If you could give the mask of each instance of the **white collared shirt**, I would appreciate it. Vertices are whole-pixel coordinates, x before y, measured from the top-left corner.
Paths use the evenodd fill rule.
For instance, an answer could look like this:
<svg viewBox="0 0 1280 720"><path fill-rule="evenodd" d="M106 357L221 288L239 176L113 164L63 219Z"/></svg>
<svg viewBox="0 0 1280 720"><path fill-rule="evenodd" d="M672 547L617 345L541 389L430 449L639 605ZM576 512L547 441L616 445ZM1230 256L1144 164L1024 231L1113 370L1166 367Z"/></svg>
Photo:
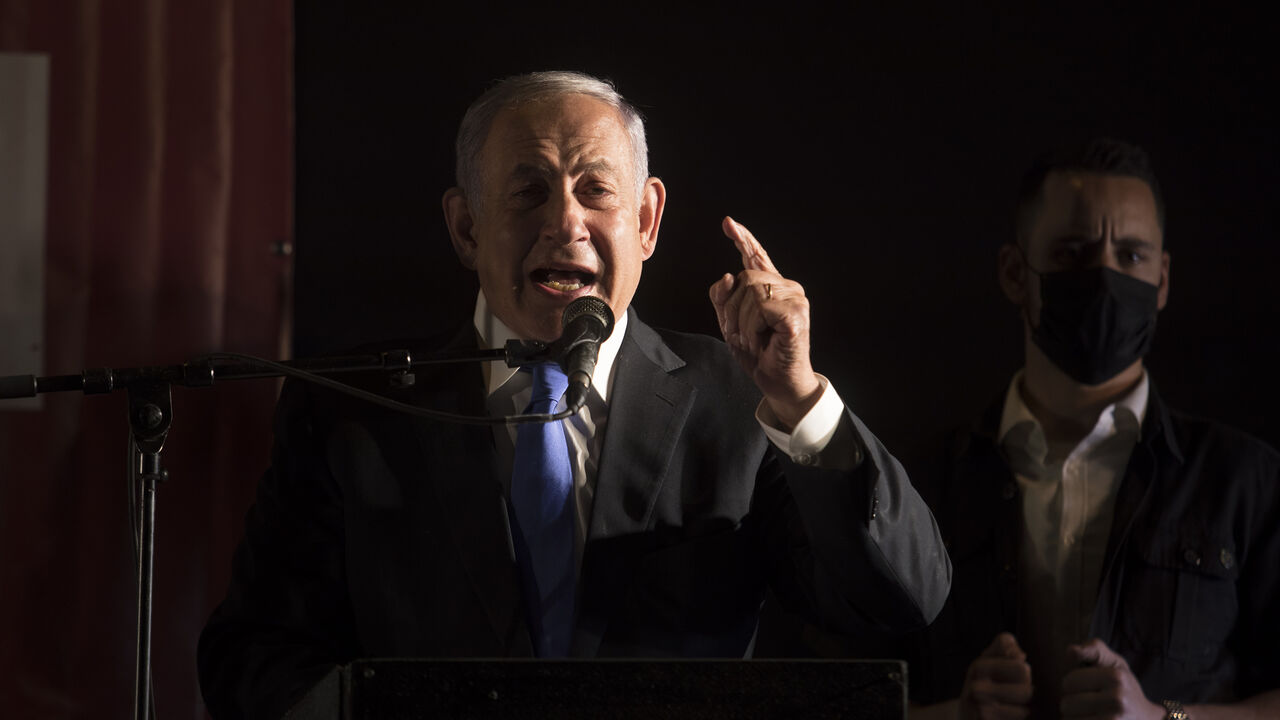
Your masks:
<svg viewBox="0 0 1280 720"><path fill-rule="evenodd" d="M1149 384L1145 370L1141 380L1126 396L1102 410L1093 429L1073 447L1048 445L1041 425L1023 401L1021 390L1023 372L1016 374L1007 391L999 432L1000 444L1021 492L1023 527L1019 553L1021 622L1018 638L1032 668L1036 692L1057 695L1067 668L1066 645L1087 641L1113 517L1115 497L1133 449L1139 438L1148 400Z"/></svg>
<svg viewBox="0 0 1280 720"><path fill-rule="evenodd" d="M575 559L579 569L593 503L597 473L609 411L608 400L614 379L614 365L628 326L627 313L617 318L611 336L600 346L591 386L583 411L563 422L573 470L575 514ZM778 422L762 400L755 415L771 442L800 465L825 465L829 455L853 456L853 448L833 448L824 453L844 414L844 404L828 380L820 376L824 395L789 434L770 425ZM486 363L484 373L488 395L487 408L492 415L511 415L523 412L531 397L531 377L499 363ZM477 299L474 322L482 347L503 347L507 340L520 338L489 310L482 290ZM508 492L517 430L517 425L494 425L493 430L504 487Z"/></svg>

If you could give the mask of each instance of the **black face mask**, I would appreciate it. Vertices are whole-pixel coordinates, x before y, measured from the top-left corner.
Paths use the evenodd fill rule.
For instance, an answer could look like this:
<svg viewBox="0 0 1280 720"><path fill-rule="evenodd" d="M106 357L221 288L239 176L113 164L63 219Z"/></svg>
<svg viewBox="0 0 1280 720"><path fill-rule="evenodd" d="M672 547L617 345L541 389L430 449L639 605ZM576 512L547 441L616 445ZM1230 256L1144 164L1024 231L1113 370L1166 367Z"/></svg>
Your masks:
<svg viewBox="0 0 1280 720"><path fill-rule="evenodd" d="M1096 385L1115 376L1147 353L1154 337L1158 307L1158 287L1108 268L1097 267L1040 274L1042 307L1039 324L1032 332L1032 339L1054 364L1075 380L1087 385Z"/></svg>

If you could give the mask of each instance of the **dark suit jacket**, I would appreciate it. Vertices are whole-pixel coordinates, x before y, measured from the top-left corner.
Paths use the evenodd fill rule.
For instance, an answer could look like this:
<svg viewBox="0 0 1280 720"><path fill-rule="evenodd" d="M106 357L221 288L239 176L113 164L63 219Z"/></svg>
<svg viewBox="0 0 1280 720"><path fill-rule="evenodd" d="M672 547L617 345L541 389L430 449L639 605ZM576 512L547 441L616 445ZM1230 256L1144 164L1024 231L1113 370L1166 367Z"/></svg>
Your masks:
<svg viewBox="0 0 1280 720"><path fill-rule="evenodd" d="M950 566L932 517L895 460L850 412L839 431L859 448L860 464L852 473L801 467L773 451L753 415L760 396L722 343L709 337L654 331L632 314L618 357L579 586L578 619L572 653L578 656L741 657L749 653L767 582L787 604L835 630L922 626L939 611L949 587ZM235 560L232 585L201 636L198 669L207 704L216 717L277 716L333 665L361 657L529 656L532 652L491 428L422 420L298 383L286 383L279 406L272 466L263 479ZM354 383L420 406L485 415L483 378L476 365L455 365L423 374L410 390L391 391L385 378L361 377ZM451 348L475 347L474 331L468 323L446 345Z"/></svg>
<svg viewBox="0 0 1280 720"><path fill-rule="evenodd" d="M1280 572L1280 453L1254 438L1216 422L1190 417L1167 408L1152 382L1146 416L1118 492L1090 636L1099 638L1127 660L1148 698L1201 702L1229 702L1280 686ZM1003 393L972 428L958 434L939 472L923 476L921 488L935 509L956 568L952 593L936 622L925 631L911 664L912 694L921 702L934 702L958 696L969 665L1001 630L1016 633L1036 621L1035 608L1019 607L1018 553L1021 535L1020 491L1000 449L997 434L1004 401Z"/></svg>

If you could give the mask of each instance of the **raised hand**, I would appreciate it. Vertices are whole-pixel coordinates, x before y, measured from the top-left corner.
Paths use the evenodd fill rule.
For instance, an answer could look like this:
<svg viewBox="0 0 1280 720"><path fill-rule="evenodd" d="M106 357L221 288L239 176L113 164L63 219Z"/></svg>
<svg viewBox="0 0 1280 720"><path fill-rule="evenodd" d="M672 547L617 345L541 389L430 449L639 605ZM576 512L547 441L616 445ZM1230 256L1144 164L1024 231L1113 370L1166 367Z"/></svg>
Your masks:
<svg viewBox="0 0 1280 720"><path fill-rule="evenodd" d="M769 407L787 429L792 428L818 400L822 391L821 383L811 368L809 336L810 322L809 303L801 285L781 275L760 243L745 226L725 216L722 225L725 235L733 241L742 258L743 269L735 275L727 273L710 288L710 297L716 312L723 337L744 369L760 389Z"/></svg>

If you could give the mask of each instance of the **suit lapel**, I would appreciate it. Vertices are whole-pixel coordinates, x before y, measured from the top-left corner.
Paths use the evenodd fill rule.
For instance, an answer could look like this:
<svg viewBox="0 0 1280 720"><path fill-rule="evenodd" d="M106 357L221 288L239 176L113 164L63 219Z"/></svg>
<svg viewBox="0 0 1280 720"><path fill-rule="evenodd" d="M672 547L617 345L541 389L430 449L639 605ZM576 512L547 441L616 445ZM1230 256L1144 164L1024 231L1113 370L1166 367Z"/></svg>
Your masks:
<svg viewBox="0 0 1280 720"><path fill-rule="evenodd" d="M511 654L522 654L511 645L517 641L516 625L523 627L521 588L512 546L510 525L498 474L498 464L490 427L415 420L416 432L430 463L428 470L435 490L435 498L445 517L457 554L489 619L499 643ZM471 364L435 373L425 381L419 403L424 406L474 416L488 415L483 390L483 377L477 365ZM452 347L475 347L474 331L468 323ZM439 552L431 548L423 548L423 552Z"/></svg>
<svg viewBox="0 0 1280 720"><path fill-rule="evenodd" d="M619 351L615 380L610 396L608 421L598 474L588 539L595 540L648 530L654 504L667 474L668 467L696 393L696 388L669 373L685 363L669 349L652 329L642 324L631 314L630 330Z"/></svg>
<svg viewBox="0 0 1280 720"><path fill-rule="evenodd" d="M628 334L620 347L609 402L609 410L583 562L578 629L574 639L573 655L595 656L606 625L608 610L617 606L618 595L626 589L632 553L619 554L592 548L637 547L633 539L649 531L654 508L696 394L696 388L670 373L686 364L662 342L661 338L630 311Z"/></svg>

